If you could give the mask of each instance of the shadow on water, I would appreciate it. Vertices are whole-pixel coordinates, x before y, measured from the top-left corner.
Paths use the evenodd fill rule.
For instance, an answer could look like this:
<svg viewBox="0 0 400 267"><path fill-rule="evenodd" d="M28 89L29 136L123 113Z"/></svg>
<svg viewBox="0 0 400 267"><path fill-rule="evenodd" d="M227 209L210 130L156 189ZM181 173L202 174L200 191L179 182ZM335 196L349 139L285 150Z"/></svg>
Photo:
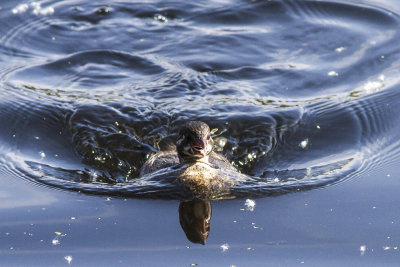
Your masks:
<svg viewBox="0 0 400 267"><path fill-rule="evenodd" d="M1 15L1 19L10 22L1 32L0 49L2 62L13 62L1 68L0 117L2 124L0 139L2 169L36 183L81 192L132 197L186 199L198 195L176 179L176 170L168 168L146 176L139 176L141 166L153 153L173 148L179 127L187 120L202 120L212 126L216 152L226 156L237 172L222 172L220 177L241 180L222 192L210 190L206 195L211 199L261 197L321 187L343 181L368 170L390 155L397 155L399 145L393 127L398 121L398 74L394 69L399 66L398 33L399 16L379 8L342 3L314 1L235 1L227 5L212 1L206 8L196 3L134 3L130 5L116 1L106 7L96 4L79 4L65 1L54 3L57 13L41 16L17 11ZM182 209L198 205L186 203Z"/></svg>

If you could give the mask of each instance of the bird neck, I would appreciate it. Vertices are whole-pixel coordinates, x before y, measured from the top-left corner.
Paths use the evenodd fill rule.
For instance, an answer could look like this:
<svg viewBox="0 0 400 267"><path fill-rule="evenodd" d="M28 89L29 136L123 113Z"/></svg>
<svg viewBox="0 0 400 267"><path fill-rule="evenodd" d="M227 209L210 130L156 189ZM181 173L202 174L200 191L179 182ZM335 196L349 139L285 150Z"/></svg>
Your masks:
<svg viewBox="0 0 400 267"><path fill-rule="evenodd" d="M207 156L200 158L195 158L183 157L179 156L179 160L181 164L193 163L191 164L199 162L209 164L209 157L207 154Z"/></svg>

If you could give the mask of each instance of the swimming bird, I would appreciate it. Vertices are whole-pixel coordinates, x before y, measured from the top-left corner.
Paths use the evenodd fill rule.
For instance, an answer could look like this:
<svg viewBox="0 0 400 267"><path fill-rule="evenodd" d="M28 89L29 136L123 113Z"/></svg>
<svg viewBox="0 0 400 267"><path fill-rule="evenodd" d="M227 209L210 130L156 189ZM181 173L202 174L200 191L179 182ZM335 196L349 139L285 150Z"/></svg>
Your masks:
<svg viewBox="0 0 400 267"><path fill-rule="evenodd" d="M214 146L214 142L211 135L210 128L206 123L199 121L190 121L181 126L176 143L176 148L168 151L162 151L151 156L143 165L140 172L141 176L155 172L161 169L172 167L178 170L176 175L178 181L182 182L192 191L201 195L218 192L220 194L223 190L227 190L231 186L237 183L232 177L232 173L240 175L224 156L213 151Z"/></svg>

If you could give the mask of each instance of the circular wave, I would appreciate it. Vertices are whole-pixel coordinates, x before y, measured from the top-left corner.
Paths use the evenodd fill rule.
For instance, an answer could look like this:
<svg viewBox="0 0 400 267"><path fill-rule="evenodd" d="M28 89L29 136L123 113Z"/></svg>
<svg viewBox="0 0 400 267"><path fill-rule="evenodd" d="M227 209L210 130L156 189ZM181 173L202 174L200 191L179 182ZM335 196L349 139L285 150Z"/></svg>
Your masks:
<svg viewBox="0 0 400 267"><path fill-rule="evenodd" d="M206 8L195 3L162 3L128 4L117 1L107 6L97 4L57 2L48 1L55 11L52 15L8 14L10 23L2 30L3 36L0 40L0 57L4 62L13 57L12 63L0 68L1 87L0 116L4 130L0 132L1 168L36 183L87 193L156 198L187 198L190 194L183 185L175 182L174 170L167 169L145 177L139 177L140 167L151 154L171 147L180 126L187 120L203 120L213 128L217 151L225 155L239 172L224 175L245 177L227 193L213 193L209 198L259 197L315 188L346 180L398 156L399 146L395 133L397 128L398 76L395 70L399 65L398 32L399 16L377 7L323 1L288 1L213 3ZM370 23L373 17L378 23Z"/></svg>

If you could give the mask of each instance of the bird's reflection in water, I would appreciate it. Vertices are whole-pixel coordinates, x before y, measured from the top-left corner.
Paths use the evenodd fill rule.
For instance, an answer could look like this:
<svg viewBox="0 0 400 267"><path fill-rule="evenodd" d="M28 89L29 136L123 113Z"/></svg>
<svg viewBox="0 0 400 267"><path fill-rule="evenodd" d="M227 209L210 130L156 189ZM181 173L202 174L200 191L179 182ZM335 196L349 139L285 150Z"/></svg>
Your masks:
<svg viewBox="0 0 400 267"><path fill-rule="evenodd" d="M179 214L180 224L186 235L189 241L196 243L205 244L209 234L210 230L210 223L211 215L212 211L210 201L206 200L198 199L194 199L192 200L182 201L179 206Z"/></svg>

